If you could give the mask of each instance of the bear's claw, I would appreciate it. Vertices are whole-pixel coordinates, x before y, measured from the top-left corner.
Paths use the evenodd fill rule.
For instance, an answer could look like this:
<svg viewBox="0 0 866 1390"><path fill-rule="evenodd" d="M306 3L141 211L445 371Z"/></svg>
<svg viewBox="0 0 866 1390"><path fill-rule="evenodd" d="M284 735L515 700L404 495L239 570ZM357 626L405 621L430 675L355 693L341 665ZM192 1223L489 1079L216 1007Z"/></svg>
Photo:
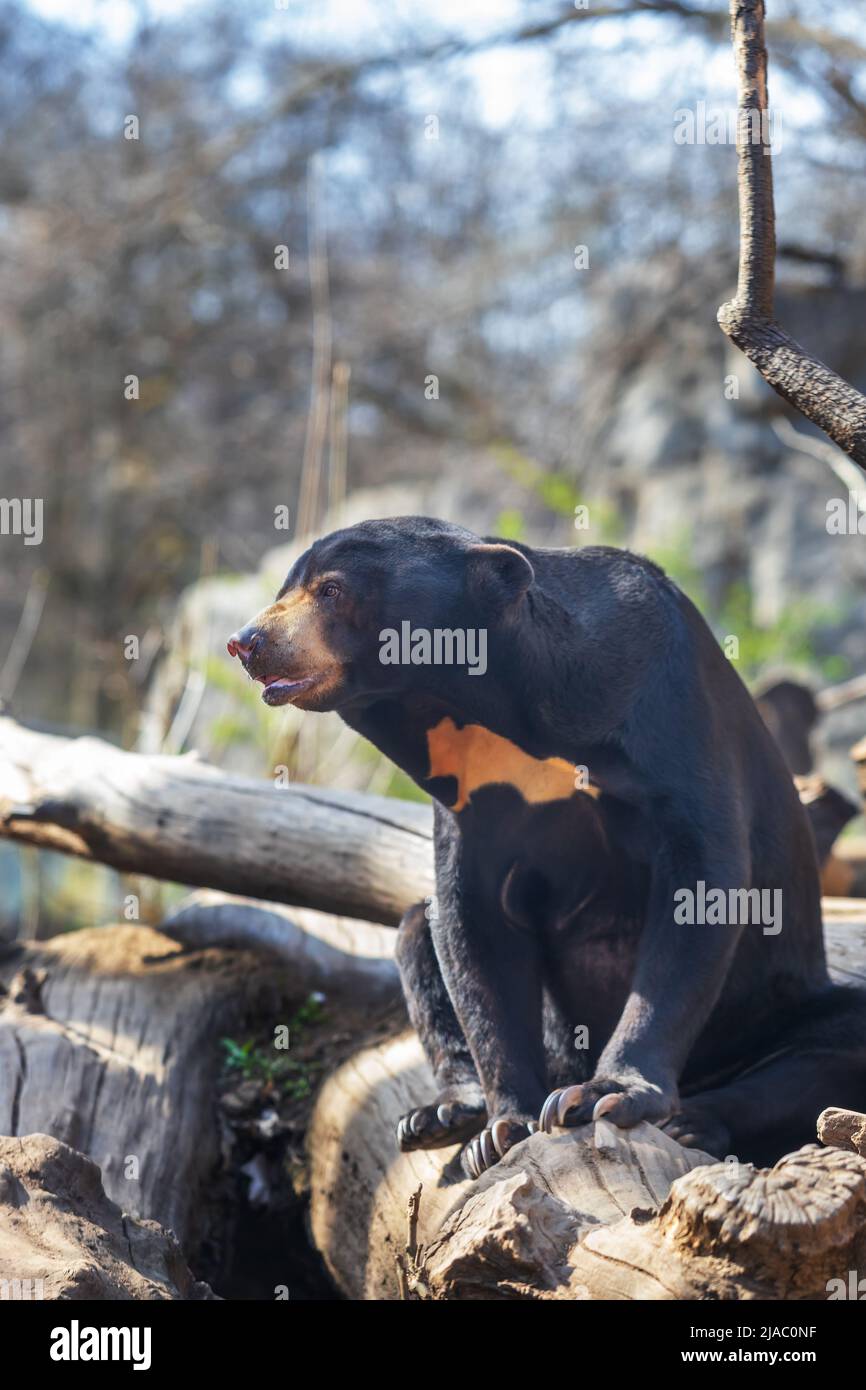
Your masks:
<svg viewBox="0 0 866 1390"><path fill-rule="evenodd" d="M496 1164L513 1147L531 1134L536 1132L538 1127L534 1121L522 1122L500 1117L473 1139L466 1146L461 1157L464 1170L470 1178L476 1179Z"/></svg>

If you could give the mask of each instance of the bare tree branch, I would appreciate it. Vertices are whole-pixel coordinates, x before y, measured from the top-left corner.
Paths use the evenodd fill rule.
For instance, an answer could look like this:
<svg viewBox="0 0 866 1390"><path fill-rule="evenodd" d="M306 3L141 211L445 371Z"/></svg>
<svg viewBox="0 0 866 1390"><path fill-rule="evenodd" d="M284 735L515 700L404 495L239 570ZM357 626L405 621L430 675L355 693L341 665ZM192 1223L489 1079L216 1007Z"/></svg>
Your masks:
<svg viewBox="0 0 866 1390"><path fill-rule="evenodd" d="M731 24L738 79L738 127L737 136L740 236L740 259L736 297L719 308L718 321L724 332L747 356L771 387L827 433L843 451L866 471L866 397L802 347L774 321L775 224L767 94L767 65L764 0L730 0Z"/></svg>

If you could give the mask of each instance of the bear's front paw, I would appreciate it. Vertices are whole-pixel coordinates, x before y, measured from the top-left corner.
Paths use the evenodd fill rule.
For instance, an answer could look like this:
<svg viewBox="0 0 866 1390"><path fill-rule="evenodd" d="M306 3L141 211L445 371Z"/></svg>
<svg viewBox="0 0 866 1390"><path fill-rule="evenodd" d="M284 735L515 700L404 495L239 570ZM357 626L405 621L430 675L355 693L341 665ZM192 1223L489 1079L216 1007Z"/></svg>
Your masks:
<svg viewBox="0 0 866 1390"><path fill-rule="evenodd" d="M404 1152L420 1149L445 1147L465 1142L483 1126L487 1117L486 1106L479 1096L460 1093L456 1090L443 1092L432 1104L411 1110L399 1119L396 1132L399 1148Z"/></svg>
<svg viewBox="0 0 866 1390"><path fill-rule="evenodd" d="M538 1129L534 1121L504 1116L494 1120L466 1145L461 1154L461 1165L465 1173L474 1180L496 1164L512 1148Z"/></svg>
<svg viewBox="0 0 866 1390"><path fill-rule="evenodd" d="M672 1085L651 1082L639 1073L631 1069L618 1075L597 1076L582 1084L556 1089L545 1101L539 1120L539 1128L549 1134L554 1126L574 1127L604 1118L623 1128L629 1128L643 1121L658 1124L672 1114L677 1104L676 1088Z"/></svg>
<svg viewBox="0 0 866 1390"><path fill-rule="evenodd" d="M711 1107L686 1101L681 1109L675 1111L670 1118L660 1125L662 1129L684 1147L700 1150L721 1159L729 1155L732 1147L731 1133L721 1118Z"/></svg>

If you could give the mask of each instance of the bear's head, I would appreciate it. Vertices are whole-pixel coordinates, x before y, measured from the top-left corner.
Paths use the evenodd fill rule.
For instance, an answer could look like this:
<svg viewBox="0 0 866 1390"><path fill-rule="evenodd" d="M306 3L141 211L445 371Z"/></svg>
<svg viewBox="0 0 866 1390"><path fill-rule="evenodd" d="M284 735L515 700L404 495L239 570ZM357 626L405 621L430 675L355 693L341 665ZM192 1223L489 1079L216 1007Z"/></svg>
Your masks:
<svg viewBox="0 0 866 1390"><path fill-rule="evenodd" d="M531 563L519 549L501 542L486 542L461 527L421 516L362 522L318 540L295 562L275 600L228 640L228 650L264 688L262 698L270 706L292 703L304 709L329 710L411 691L434 693L483 671L479 655L482 636L486 663L487 637L512 624L534 577Z"/></svg>

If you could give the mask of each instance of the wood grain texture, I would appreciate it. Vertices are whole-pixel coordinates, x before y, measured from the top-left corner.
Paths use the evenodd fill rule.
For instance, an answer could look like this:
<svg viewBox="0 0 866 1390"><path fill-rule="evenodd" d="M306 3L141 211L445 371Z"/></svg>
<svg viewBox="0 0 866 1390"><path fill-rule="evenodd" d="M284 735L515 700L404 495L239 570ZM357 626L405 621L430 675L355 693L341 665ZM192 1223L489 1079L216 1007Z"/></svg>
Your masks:
<svg viewBox="0 0 866 1390"><path fill-rule="evenodd" d="M68 739L29 730L7 717L0 719L0 833L19 842L57 850L153 877L395 925L408 906L433 893L432 814L425 805L374 796L302 786L275 787L265 782L227 775L193 757L129 754L95 738Z"/></svg>
<svg viewBox="0 0 866 1390"><path fill-rule="evenodd" d="M216 951L185 955L176 942L142 925L83 930L42 944L9 949L0 962L0 980L7 990L0 998L0 1135L50 1134L96 1162L108 1197L132 1215L153 1219L173 1230L185 1248L191 1248L209 1224L213 1205L221 1199L214 1180L219 1167L220 1139L214 1101L216 1076L221 1063L219 1038L243 1023L246 1017L276 1007L278 995L273 964L267 957Z"/></svg>
<svg viewBox="0 0 866 1390"><path fill-rule="evenodd" d="M208 890L196 890L162 921L160 931L191 948L214 947L251 950L264 953L290 967L294 989L300 993L317 990L380 1002L400 998L401 988L395 957L396 933L389 927L305 909L243 898Z"/></svg>
<svg viewBox="0 0 866 1390"><path fill-rule="evenodd" d="M409 1033L361 1050L330 1077L318 1097L308 1136L311 1176L311 1230L337 1285L352 1299L508 1299L827 1298L827 1280L842 1278L866 1258L866 1155L809 1146L767 1170L686 1150L646 1123L624 1133L606 1122L549 1136L538 1134L518 1145L475 1184L467 1180L456 1162L457 1148L399 1154L394 1135L398 1117L436 1092L433 1079L415 1034ZM863 903L824 902L829 962L835 979L866 984L866 914ZM407 1240L407 1212L420 1186L412 1245Z"/></svg>

